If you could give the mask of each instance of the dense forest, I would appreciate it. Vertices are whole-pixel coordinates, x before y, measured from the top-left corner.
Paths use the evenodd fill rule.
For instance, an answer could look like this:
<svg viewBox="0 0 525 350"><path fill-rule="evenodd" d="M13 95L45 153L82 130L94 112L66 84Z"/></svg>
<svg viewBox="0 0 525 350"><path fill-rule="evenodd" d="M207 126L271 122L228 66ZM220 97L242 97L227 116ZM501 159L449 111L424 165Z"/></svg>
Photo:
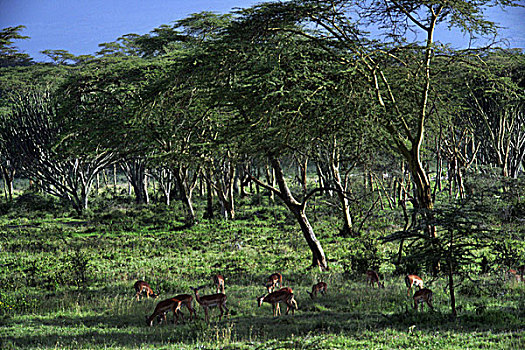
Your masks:
<svg viewBox="0 0 525 350"><path fill-rule="evenodd" d="M64 50L45 50L52 63L39 63L17 49L17 40L26 40L23 25L0 30L0 167L4 192L0 204L0 324L6 333L0 339L3 348L266 348L519 348L525 334L524 262L525 257L525 54L495 39L483 47L454 49L434 35L437 26L449 26L476 38L496 38L498 27L482 16L485 6L517 6L513 1L403 1L293 0L263 3L226 14L202 12L152 30L146 35L126 34L89 55L76 56ZM200 299L192 302L200 320L149 328L143 322L161 300L186 292L198 299L198 286L228 296L228 315L220 320L213 309L210 322L202 316ZM280 287L291 286L284 304L295 314L271 318L266 304L257 308L256 297L273 295L267 277L282 272ZM145 279L162 299L136 298L133 283ZM424 286L411 298L405 288L405 275L423 276ZM427 300L430 291L430 308L417 313L417 296ZM224 276L222 292L215 290L216 275Z"/></svg>

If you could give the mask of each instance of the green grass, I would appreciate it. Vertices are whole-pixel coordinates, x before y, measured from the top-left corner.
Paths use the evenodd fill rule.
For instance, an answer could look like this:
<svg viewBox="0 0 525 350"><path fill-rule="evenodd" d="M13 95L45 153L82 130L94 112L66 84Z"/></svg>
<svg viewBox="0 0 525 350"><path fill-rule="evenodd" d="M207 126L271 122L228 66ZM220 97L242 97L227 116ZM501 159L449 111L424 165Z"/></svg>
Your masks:
<svg viewBox="0 0 525 350"><path fill-rule="evenodd" d="M364 275L345 270L345 261L356 245L355 239L339 237L331 220L316 222L316 231L330 260L331 271L324 273L308 269L310 254L301 234L282 208L260 208L256 216L253 212L240 212L237 222L203 221L190 230L174 230L180 223L166 218L170 213L151 210L123 212L81 220L45 216L4 217L1 224L0 245L0 349L297 349L337 349L358 348L377 349L418 348L433 349L524 348L525 324L524 284L501 283L497 276L484 277L474 284L466 284L458 289L458 303L462 308L456 320L449 317L448 295L443 290L444 280L434 281L430 287L434 292L435 312L414 313L411 309L411 298L407 297L402 276L386 275L386 288L381 290L366 288ZM169 324L146 327L145 316L152 313L156 302L179 293L191 293L190 286L209 285L202 293L214 293L211 276L216 272L225 275L230 315L219 322L217 310L213 310L211 324L205 325L203 311L196 305L199 320L175 325ZM256 297L264 293L263 281L269 274L278 271L284 275L285 285L293 287L299 309L295 314L273 318L270 304L257 308ZM134 299L133 283L138 279L146 279L161 296L158 300L145 299L138 302ZM311 302L306 291L320 279L328 283L328 294ZM387 255L397 247L380 244L378 255ZM389 271L389 264L383 263L383 272Z"/></svg>

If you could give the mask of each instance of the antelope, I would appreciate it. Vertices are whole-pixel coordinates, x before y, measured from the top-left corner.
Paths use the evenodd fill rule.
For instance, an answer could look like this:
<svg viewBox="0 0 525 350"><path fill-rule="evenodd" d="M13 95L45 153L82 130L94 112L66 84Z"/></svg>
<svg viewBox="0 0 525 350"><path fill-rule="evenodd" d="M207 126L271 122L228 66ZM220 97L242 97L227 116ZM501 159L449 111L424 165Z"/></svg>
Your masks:
<svg viewBox="0 0 525 350"><path fill-rule="evenodd" d="M319 292L323 295L326 293L327 289L327 284L324 282L318 282L318 283L312 286L312 291L310 292L307 291L307 292L310 296L312 300L313 299L316 297L317 297L317 293Z"/></svg>
<svg viewBox="0 0 525 350"><path fill-rule="evenodd" d="M225 280L223 276L219 274L216 275L212 277L215 285L217 285L217 292L215 293L220 293L225 294Z"/></svg>
<svg viewBox="0 0 525 350"><path fill-rule="evenodd" d="M185 305L190 314L190 320L193 320L193 317L197 318L196 317L195 309L192 306L193 297L191 295L187 294L182 294L174 297L174 299L180 300L181 302L181 308ZM179 310L183 320L184 320L183 312Z"/></svg>
<svg viewBox="0 0 525 350"><path fill-rule="evenodd" d="M518 282L523 281L523 275L520 270L520 268L518 268L518 270L513 269L509 269L507 273L507 279L514 279Z"/></svg>
<svg viewBox="0 0 525 350"><path fill-rule="evenodd" d="M136 291L136 297L138 302L143 291L145 293L148 299L150 296L157 299L158 295L154 293L151 287L144 281L140 280L136 282L135 281L134 288Z"/></svg>
<svg viewBox="0 0 525 350"><path fill-rule="evenodd" d="M405 277L405 281L407 288L408 286L407 295L408 296L411 289L414 285L418 287L419 287L419 289L423 288L423 280L419 277L415 275L408 275Z"/></svg>
<svg viewBox="0 0 525 350"><path fill-rule="evenodd" d="M376 271L372 270L368 270L366 271L367 279L367 285L371 285L373 287L375 282L376 283L377 283L378 288L384 288L384 283L382 282L380 282L379 276Z"/></svg>
<svg viewBox="0 0 525 350"><path fill-rule="evenodd" d="M282 275L279 273L274 273L268 277L266 283L264 284L268 291L268 293L270 293L274 291L276 286L278 285L281 286L282 284Z"/></svg>
<svg viewBox="0 0 525 350"><path fill-rule="evenodd" d="M257 298L258 305L260 308L264 301L265 302L272 304L273 312L273 316L276 318L277 314L281 315L279 304L281 302L286 302L287 306L286 314L288 314L291 308L293 314L294 314L294 310L298 308L296 302L294 298L294 294L290 292L287 288L282 288L282 289Z"/></svg>
<svg viewBox="0 0 525 350"><path fill-rule="evenodd" d="M146 316L146 323L149 327L153 325L153 321L157 315L160 324L162 319L167 322L166 314L170 311L172 311L174 315L174 319L173 324L179 323L178 322L180 310L183 302L175 298L171 298L162 301L157 304L153 313L150 317ZM176 317L177 321L175 321Z"/></svg>
<svg viewBox="0 0 525 350"><path fill-rule="evenodd" d="M227 297L224 293L218 293L210 295L206 295L201 297L198 293L199 288L200 290L203 286L195 288L189 287L194 291L196 300L201 306L204 310L205 314L205 319L207 323L209 322L208 309L217 306L220 310L220 314L219 319L221 320L224 313L223 309L225 309L227 314L230 310L225 306Z"/></svg>
<svg viewBox="0 0 525 350"><path fill-rule="evenodd" d="M432 301L433 292L429 289L428 288L424 288L419 290L415 293L413 297L414 301L414 308L417 312L418 308L418 304L421 304L421 311L423 311L423 303L426 302L429 307L433 310Z"/></svg>
<svg viewBox="0 0 525 350"><path fill-rule="evenodd" d="M293 294L293 291L291 287L282 287L284 288L280 288L277 292L280 292L285 291L291 294ZM291 300L292 303L295 307L295 309L298 309L297 303L294 297L294 299ZM277 309L280 315L280 305L278 302L277 307Z"/></svg>
<svg viewBox="0 0 525 350"><path fill-rule="evenodd" d="M525 269L525 265L522 265L517 268L517 271L521 278L521 282L524 282L525 280L524 281Z"/></svg>

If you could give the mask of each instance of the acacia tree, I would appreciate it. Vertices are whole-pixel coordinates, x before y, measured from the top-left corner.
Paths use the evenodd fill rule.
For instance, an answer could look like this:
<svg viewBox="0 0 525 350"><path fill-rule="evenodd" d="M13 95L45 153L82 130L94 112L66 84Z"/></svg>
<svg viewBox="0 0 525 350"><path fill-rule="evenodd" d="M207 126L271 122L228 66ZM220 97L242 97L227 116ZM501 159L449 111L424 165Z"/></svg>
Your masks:
<svg viewBox="0 0 525 350"><path fill-rule="evenodd" d="M197 219L193 206L192 197L202 165L210 163L206 160L212 152L209 148L214 135L212 116L215 112L213 104L209 101L208 93L210 77L209 66L205 64L207 53L221 28L229 21L229 15L218 15L204 12L176 22L173 27L163 26L136 40L136 42L146 57L160 55L166 63L157 80L144 91L144 114L135 120L143 126L142 131L157 147L159 161L172 170L182 202L186 210L186 224L192 226ZM215 178L211 176L208 180Z"/></svg>
<svg viewBox="0 0 525 350"><path fill-rule="evenodd" d="M251 10L247 10L229 29L221 43L225 48L216 52L222 52L227 49L227 55L218 54L215 58L221 68L217 73L216 101L224 100L223 105L231 109L231 115L219 130L218 142L236 145L239 154L250 154L259 165L268 164L270 169L268 178L273 178L275 185L267 182L257 174L250 174L252 180L278 197L294 216L312 252L312 266L324 270L328 269L327 258L320 242L316 236L307 214L307 204L313 195L322 191L321 187L311 188L303 179L303 187L299 194L291 188L289 180L285 174L284 168L294 155L304 160L318 155L318 147L327 117L326 111L327 103L323 103L336 88L336 83L329 78L338 74L323 50L308 45L307 41L298 36L290 35L260 35L252 29L250 20Z"/></svg>
<svg viewBox="0 0 525 350"><path fill-rule="evenodd" d="M88 201L93 182L97 173L99 172L112 161L111 153L101 149L93 152L73 155L69 153L68 146L69 142L64 136L65 125L61 119L57 117L56 110L49 91L34 90L20 94L12 94L13 103L9 112L2 121L2 125L0 129L1 137L7 144L13 158L17 158L22 173L39 184L45 192L57 196L70 202L75 210L80 214L88 207Z"/></svg>
<svg viewBox="0 0 525 350"><path fill-rule="evenodd" d="M18 66L31 64L32 60L29 55L21 52L14 44L14 40L26 39L30 38L21 34L22 30L26 27L20 24L19 26L11 27L4 28L0 30L0 67Z"/></svg>
<svg viewBox="0 0 525 350"><path fill-rule="evenodd" d="M278 31L298 34L308 39L310 44L323 48L331 55L333 61L345 66L354 65L355 61L348 58L357 58L363 74L368 78L381 114L381 124L390 137L390 146L404 158L408 165L415 188L415 205L424 210L433 209L430 181L421 159L421 155L428 118L432 115L431 100L433 77L431 68L438 46L434 38L436 27L441 24L459 29L472 35L486 35L495 33L497 26L483 17L483 7L492 5L511 6L517 2L504 0L464 1L424 1L420 2L379 0L369 1L347 0L293 0L288 2L266 3L253 7L250 14L251 27L261 32ZM378 29L382 42L370 39L364 31L371 25ZM423 41L418 41L415 33L423 33Z"/></svg>
<svg viewBox="0 0 525 350"><path fill-rule="evenodd" d="M70 152L90 152L100 149L108 150L112 155L113 161L122 160L123 168L134 190L137 203L146 203L148 198L145 166L152 151L147 145L146 139L143 134L133 127L133 117L140 112L140 93L143 84L147 84L152 72L159 67L159 62L148 62L136 57L118 58L109 57L95 60L80 66L74 70L56 93L57 98L60 102L58 111L66 126L65 135L76 135L69 144Z"/></svg>
<svg viewBox="0 0 525 350"><path fill-rule="evenodd" d="M519 52L493 52L488 55L482 68L474 66L464 76L463 81L468 98L465 100L468 110L465 114L469 124L478 138L478 143L482 144L481 151L490 162L494 163L501 169L502 175L517 178L525 158L525 75L523 74L525 61L525 56Z"/></svg>

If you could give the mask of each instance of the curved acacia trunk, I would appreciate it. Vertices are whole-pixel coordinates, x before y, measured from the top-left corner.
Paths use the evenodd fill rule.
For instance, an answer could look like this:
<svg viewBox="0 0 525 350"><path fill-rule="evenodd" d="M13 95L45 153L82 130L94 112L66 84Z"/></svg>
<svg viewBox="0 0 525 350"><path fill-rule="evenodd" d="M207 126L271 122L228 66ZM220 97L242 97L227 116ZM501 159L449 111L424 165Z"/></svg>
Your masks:
<svg viewBox="0 0 525 350"><path fill-rule="evenodd" d="M279 161L273 157L270 158L270 162L275 172L275 179L280 190L272 189L284 202L287 207L292 211L301 228L304 237L312 253L312 267L318 267L322 270L329 270L326 257L323 249L319 241L316 237L312 227L307 218L305 211L306 200L300 203L295 199L287 185L283 171Z"/></svg>
<svg viewBox="0 0 525 350"><path fill-rule="evenodd" d="M412 180L415 186L415 190L416 194L415 203L416 208L421 210L421 214L423 215L427 222L431 222L433 219L433 214L431 210L433 209L433 201L430 181L419 159L419 151L415 152L411 152L411 157L408 157L408 164L409 170L412 176ZM436 227L428 223L427 228L427 232L430 237L436 237Z"/></svg>
<svg viewBox="0 0 525 350"><path fill-rule="evenodd" d="M418 208L423 209L433 209L433 202L430 182L428 177L419 159L419 154L413 155L407 159L410 172L412 176L412 180L415 186L416 196Z"/></svg>
<svg viewBox="0 0 525 350"><path fill-rule="evenodd" d="M304 237L312 253L312 267L319 267L323 271L329 269L324 251L321 244L317 238L309 221L305 213L304 209L302 209L300 205L298 206L291 203L286 203L286 204L293 214L300 226Z"/></svg>

